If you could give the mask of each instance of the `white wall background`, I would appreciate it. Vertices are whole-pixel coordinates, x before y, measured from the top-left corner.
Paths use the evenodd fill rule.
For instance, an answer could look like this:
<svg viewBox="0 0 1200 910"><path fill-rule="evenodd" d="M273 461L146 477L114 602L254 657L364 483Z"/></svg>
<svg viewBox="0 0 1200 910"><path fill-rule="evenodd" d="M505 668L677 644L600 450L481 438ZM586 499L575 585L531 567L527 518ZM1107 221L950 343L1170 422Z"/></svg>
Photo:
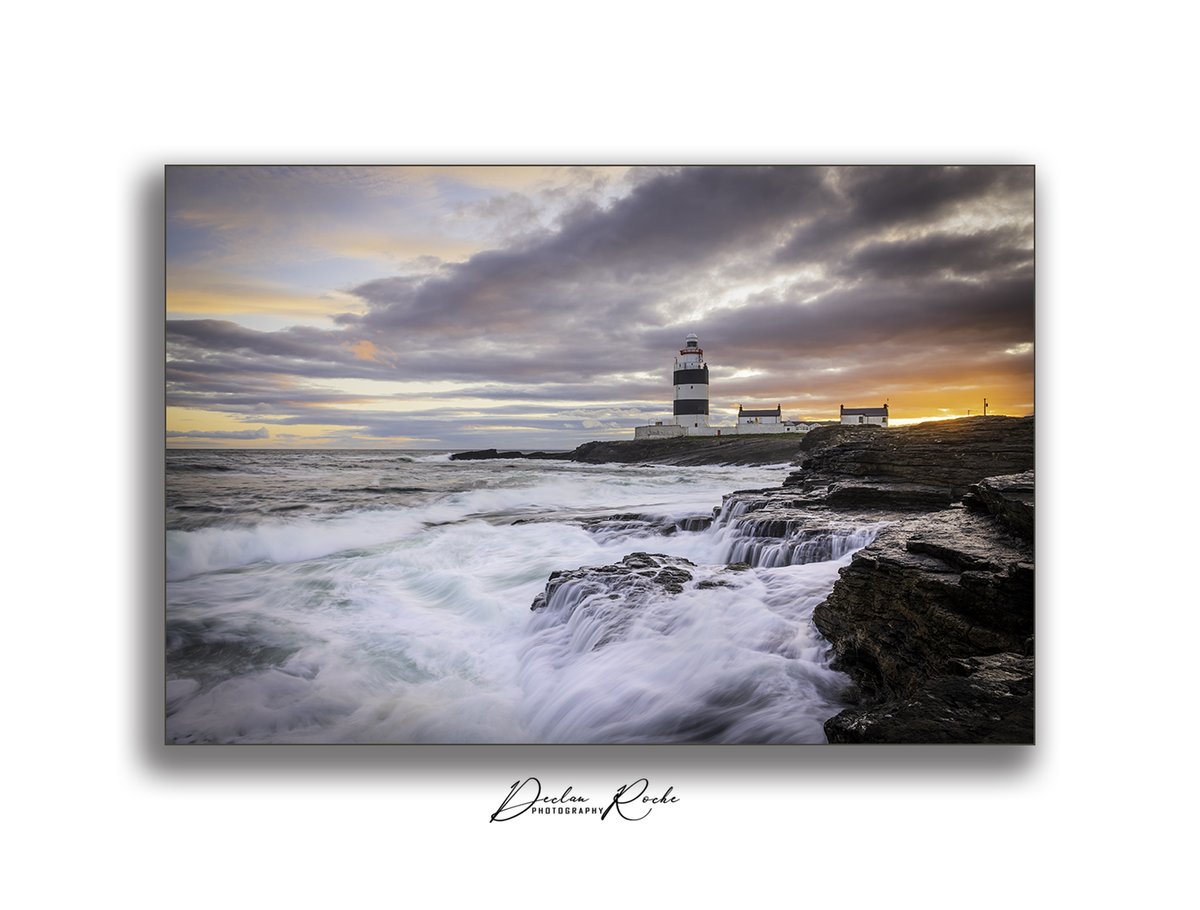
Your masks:
<svg viewBox="0 0 1200 910"><path fill-rule="evenodd" d="M6 11L4 166L6 505L4 657L7 887L21 906L87 905L112 895L124 906L351 906L427 902L420 889L469 907L510 894L523 904L682 902L994 907L1070 898L1079 905L1154 904L1181 885L1185 844L1164 826L1195 811L1190 669L1196 623L1178 557L1193 546L1190 450L1148 439L1154 401L1192 396L1196 166L1193 159L1194 13L1168 2L1086 10L1036 3L684 4L302 4L21 4ZM1038 166L1039 744L1033 749L201 749L167 752L157 745L161 562L161 165L165 162L562 162L1033 163ZM639 825L526 819L488 826L487 817L516 778L598 793L642 774L682 799ZM1067 420L1081 406L1112 420Z"/></svg>

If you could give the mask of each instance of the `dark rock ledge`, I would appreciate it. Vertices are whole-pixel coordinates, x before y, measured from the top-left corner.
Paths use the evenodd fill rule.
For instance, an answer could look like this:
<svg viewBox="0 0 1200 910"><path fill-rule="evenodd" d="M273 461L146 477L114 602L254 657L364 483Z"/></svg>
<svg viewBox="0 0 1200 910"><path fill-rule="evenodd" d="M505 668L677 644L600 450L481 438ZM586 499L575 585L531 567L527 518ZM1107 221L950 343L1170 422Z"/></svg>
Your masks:
<svg viewBox="0 0 1200 910"><path fill-rule="evenodd" d="M950 661L947 667L956 674L935 678L911 696L869 708L844 711L825 723L826 737L833 743L1033 743L1033 659L1009 653Z"/></svg>
<svg viewBox="0 0 1200 910"><path fill-rule="evenodd" d="M673 593L682 593L684 583L691 581L697 566L684 558L638 552L627 556L618 564L552 572L544 591L536 596L530 608L533 612L545 609L554 601L555 594L565 585L580 585L589 593L603 593L614 599L620 598L630 607L638 606L657 588Z"/></svg>
<svg viewBox="0 0 1200 910"><path fill-rule="evenodd" d="M571 452L550 452L538 451L532 452L514 451L500 451L492 449L476 450L454 453L450 455L450 460L501 460L522 459L547 460L570 460Z"/></svg>
<svg viewBox="0 0 1200 910"><path fill-rule="evenodd" d="M759 435L680 438L587 442L568 452L528 452L488 449L460 452L450 455L451 460L539 459L568 461L592 464L613 463L671 465L752 465L792 463L798 458L802 438L800 434Z"/></svg>
<svg viewBox="0 0 1200 910"><path fill-rule="evenodd" d="M1034 739L1034 569L1032 471L1020 477L989 478L969 488L971 508L956 507L890 525L844 569L829 598L814 611L814 624L833 646L834 665L851 675L857 684L859 704L825 722L829 742L954 743L1032 743Z"/></svg>
<svg viewBox="0 0 1200 910"><path fill-rule="evenodd" d="M783 488L799 495L819 498L831 508L869 507L921 511L945 508L961 500L971 486L988 477L1031 471L1034 466L1034 418L977 417L950 421L938 421L899 428L841 426L816 429L805 435L800 446L800 469L786 478Z"/></svg>

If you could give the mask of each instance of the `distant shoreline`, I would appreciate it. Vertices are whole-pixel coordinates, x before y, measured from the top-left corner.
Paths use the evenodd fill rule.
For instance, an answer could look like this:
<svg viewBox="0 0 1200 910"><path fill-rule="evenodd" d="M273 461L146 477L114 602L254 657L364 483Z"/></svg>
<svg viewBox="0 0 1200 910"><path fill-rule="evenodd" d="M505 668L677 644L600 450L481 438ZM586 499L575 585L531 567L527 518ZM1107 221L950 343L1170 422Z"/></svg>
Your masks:
<svg viewBox="0 0 1200 910"><path fill-rule="evenodd" d="M461 461L512 459L554 460L596 464L607 463L679 465L754 465L791 463L799 457L804 436L771 434L748 436L690 437L639 440L595 441L585 443L570 451L562 452L485 449L453 453L450 460Z"/></svg>

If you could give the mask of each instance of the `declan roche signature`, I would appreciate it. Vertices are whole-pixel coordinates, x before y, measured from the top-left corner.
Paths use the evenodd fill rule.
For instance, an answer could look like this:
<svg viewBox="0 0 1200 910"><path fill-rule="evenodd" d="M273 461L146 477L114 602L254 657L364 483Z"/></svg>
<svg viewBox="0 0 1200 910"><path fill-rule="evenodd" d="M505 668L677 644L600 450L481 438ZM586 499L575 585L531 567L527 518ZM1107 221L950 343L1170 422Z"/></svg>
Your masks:
<svg viewBox="0 0 1200 910"><path fill-rule="evenodd" d="M646 795L650 783L645 777L619 787L607 806L601 810L600 805L590 806L591 800L587 797L572 794L572 787L568 786L560 796L541 796L541 782L534 776L521 781L516 781L498 808L490 817L490 822L509 821L527 812L555 814L597 814L603 821L614 809L617 816L628 821L639 821L645 819L655 806L680 802L679 797L672 795L673 787L668 787L661 796Z"/></svg>

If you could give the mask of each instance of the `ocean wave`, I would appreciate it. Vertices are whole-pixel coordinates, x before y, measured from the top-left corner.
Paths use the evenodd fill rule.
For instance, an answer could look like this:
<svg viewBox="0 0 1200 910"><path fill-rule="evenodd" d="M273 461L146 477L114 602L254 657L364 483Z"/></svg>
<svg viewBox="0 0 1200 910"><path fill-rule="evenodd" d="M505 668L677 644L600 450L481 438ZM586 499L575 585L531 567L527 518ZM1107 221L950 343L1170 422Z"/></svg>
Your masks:
<svg viewBox="0 0 1200 910"><path fill-rule="evenodd" d="M170 461L167 466L167 471L173 473L218 473L235 472L243 469L229 464L219 463L203 463Z"/></svg>
<svg viewBox="0 0 1200 910"><path fill-rule="evenodd" d="M166 550L167 581L175 581L210 572L237 569L260 563L293 563L333 555L340 552L377 546L406 537L422 524L412 512L397 510L382 511L350 513L324 520L271 521L247 527L209 527L193 530L167 531Z"/></svg>

